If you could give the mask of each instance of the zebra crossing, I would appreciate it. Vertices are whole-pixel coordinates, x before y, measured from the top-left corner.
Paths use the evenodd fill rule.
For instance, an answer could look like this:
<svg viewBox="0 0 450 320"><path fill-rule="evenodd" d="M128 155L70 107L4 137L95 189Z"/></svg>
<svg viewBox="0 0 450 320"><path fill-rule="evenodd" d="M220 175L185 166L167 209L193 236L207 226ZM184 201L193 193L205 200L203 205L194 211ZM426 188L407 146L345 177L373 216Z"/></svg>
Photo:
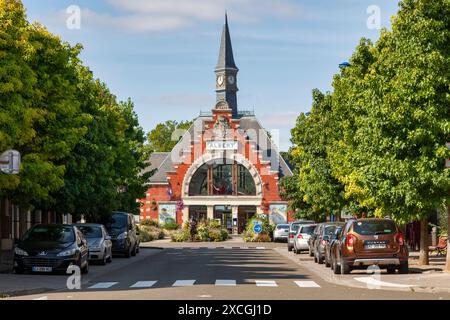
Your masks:
<svg viewBox="0 0 450 320"><path fill-rule="evenodd" d="M277 287L289 284L294 285L300 288L321 288L321 286L314 281L310 280L290 280L286 283L285 281L281 284L274 280L244 280L238 283L238 281L233 279L218 279L212 284L215 286L222 286L235 287L241 285L246 285L253 284L257 287ZM127 287L133 289L142 289L156 287L158 283L158 280L147 280L143 281L138 281ZM91 290L96 289L114 289L114 287L118 287L119 282L109 281L111 282L99 282L92 285L87 288ZM171 287L191 287L196 285L197 280L193 279L182 279L176 280L171 284ZM282 280L288 280L287 278Z"/></svg>

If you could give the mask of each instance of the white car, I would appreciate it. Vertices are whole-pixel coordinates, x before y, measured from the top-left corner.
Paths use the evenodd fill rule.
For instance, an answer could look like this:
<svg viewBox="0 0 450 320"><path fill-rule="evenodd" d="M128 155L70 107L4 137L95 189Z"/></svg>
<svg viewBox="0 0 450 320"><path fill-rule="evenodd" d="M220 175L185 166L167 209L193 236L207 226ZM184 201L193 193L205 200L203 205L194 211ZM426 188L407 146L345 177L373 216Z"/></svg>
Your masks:
<svg viewBox="0 0 450 320"><path fill-rule="evenodd" d="M287 241L289 233L289 224L277 224L274 230L273 234L273 238L274 242L280 241Z"/></svg>
<svg viewBox="0 0 450 320"><path fill-rule="evenodd" d="M317 225L318 224L303 224L305 225L300 225L297 232L294 237L294 243L293 247L294 253L298 254L302 251L305 251L309 249L308 242L309 239L313 233Z"/></svg>

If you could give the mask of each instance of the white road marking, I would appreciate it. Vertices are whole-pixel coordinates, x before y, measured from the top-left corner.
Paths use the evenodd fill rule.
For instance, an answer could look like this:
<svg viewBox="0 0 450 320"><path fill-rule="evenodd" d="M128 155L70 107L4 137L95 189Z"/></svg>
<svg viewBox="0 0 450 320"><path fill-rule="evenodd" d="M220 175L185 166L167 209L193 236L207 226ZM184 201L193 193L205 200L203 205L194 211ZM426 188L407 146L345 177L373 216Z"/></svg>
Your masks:
<svg viewBox="0 0 450 320"><path fill-rule="evenodd" d="M224 249L231 249L233 248L229 246L225 246Z"/></svg>
<svg viewBox="0 0 450 320"><path fill-rule="evenodd" d="M132 288L149 288L153 286L158 281L139 281L137 282L131 286L129 287Z"/></svg>
<svg viewBox="0 0 450 320"><path fill-rule="evenodd" d="M117 284L119 282L100 282L96 284L89 287L87 288L90 289L107 289Z"/></svg>
<svg viewBox="0 0 450 320"><path fill-rule="evenodd" d="M249 247L240 247L240 249L249 249Z"/></svg>
<svg viewBox="0 0 450 320"><path fill-rule="evenodd" d="M32 299L35 300L48 300L48 296L43 296L41 297Z"/></svg>
<svg viewBox="0 0 450 320"><path fill-rule="evenodd" d="M276 282L275 281L259 280L255 280L256 286L263 287L276 287L278 286Z"/></svg>
<svg viewBox="0 0 450 320"><path fill-rule="evenodd" d="M413 287L416 285L408 285L392 283L374 279L375 278L369 277L355 277L354 280L365 283L372 286L381 286L388 287L407 288Z"/></svg>
<svg viewBox="0 0 450 320"><path fill-rule="evenodd" d="M320 288L320 285L313 281L294 281L297 286L304 288Z"/></svg>
<svg viewBox="0 0 450 320"><path fill-rule="evenodd" d="M213 296L209 295L198 295L199 298L210 298Z"/></svg>
<svg viewBox="0 0 450 320"><path fill-rule="evenodd" d="M187 286L192 286L194 284L196 280L176 280L172 286L174 287Z"/></svg>
<svg viewBox="0 0 450 320"><path fill-rule="evenodd" d="M215 285L218 286L236 286L236 280L232 280L218 279L217 281L216 279Z"/></svg>
<svg viewBox="0 0 450 320"><path fill-rule="evenodd" d="M264 247L256 247L256 249L260 250L264 250L266 248Z"/></svg>

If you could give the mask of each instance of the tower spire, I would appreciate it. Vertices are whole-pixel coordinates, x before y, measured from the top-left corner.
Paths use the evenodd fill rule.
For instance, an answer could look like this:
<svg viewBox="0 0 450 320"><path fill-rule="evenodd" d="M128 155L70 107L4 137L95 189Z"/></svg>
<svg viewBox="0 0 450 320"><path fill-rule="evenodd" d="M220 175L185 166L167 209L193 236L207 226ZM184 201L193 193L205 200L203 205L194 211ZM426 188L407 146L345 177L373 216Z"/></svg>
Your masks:
<svg viewBox="0 0 450 320"><path fill-rule="evenodd" d="M231 110L234 118L238 115L237 104L237 96L236 94L238 90L237 85L237 74L239 70L235 64L231 40L229 29L227 12L225 12L225 21L222 33L219 55L215 71L217 79L216 88L217 102L225 101Z"/></svg>
<svg viewBox="0 0 450 320"><path fill-rule="evenodd" d="M223 29L219 54L218 62L216 68L218 70L227 68L231 68L238 69L235 64L230 34L229 30L227 12L225 12L225 23Z"/></svg>

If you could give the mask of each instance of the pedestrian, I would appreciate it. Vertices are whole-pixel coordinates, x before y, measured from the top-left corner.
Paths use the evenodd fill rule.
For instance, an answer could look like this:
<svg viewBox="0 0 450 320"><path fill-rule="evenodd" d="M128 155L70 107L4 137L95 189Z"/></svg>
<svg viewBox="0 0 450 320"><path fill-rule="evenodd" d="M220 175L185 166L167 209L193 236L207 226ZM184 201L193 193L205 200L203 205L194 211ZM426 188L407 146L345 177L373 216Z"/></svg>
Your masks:
<svg viewBox="0 0 450 320"><path fill-rule="evenodd" d="M197 223L195 219L192 219L190 226L191 241L195 241L195 236L197 232Z"/></svg>

